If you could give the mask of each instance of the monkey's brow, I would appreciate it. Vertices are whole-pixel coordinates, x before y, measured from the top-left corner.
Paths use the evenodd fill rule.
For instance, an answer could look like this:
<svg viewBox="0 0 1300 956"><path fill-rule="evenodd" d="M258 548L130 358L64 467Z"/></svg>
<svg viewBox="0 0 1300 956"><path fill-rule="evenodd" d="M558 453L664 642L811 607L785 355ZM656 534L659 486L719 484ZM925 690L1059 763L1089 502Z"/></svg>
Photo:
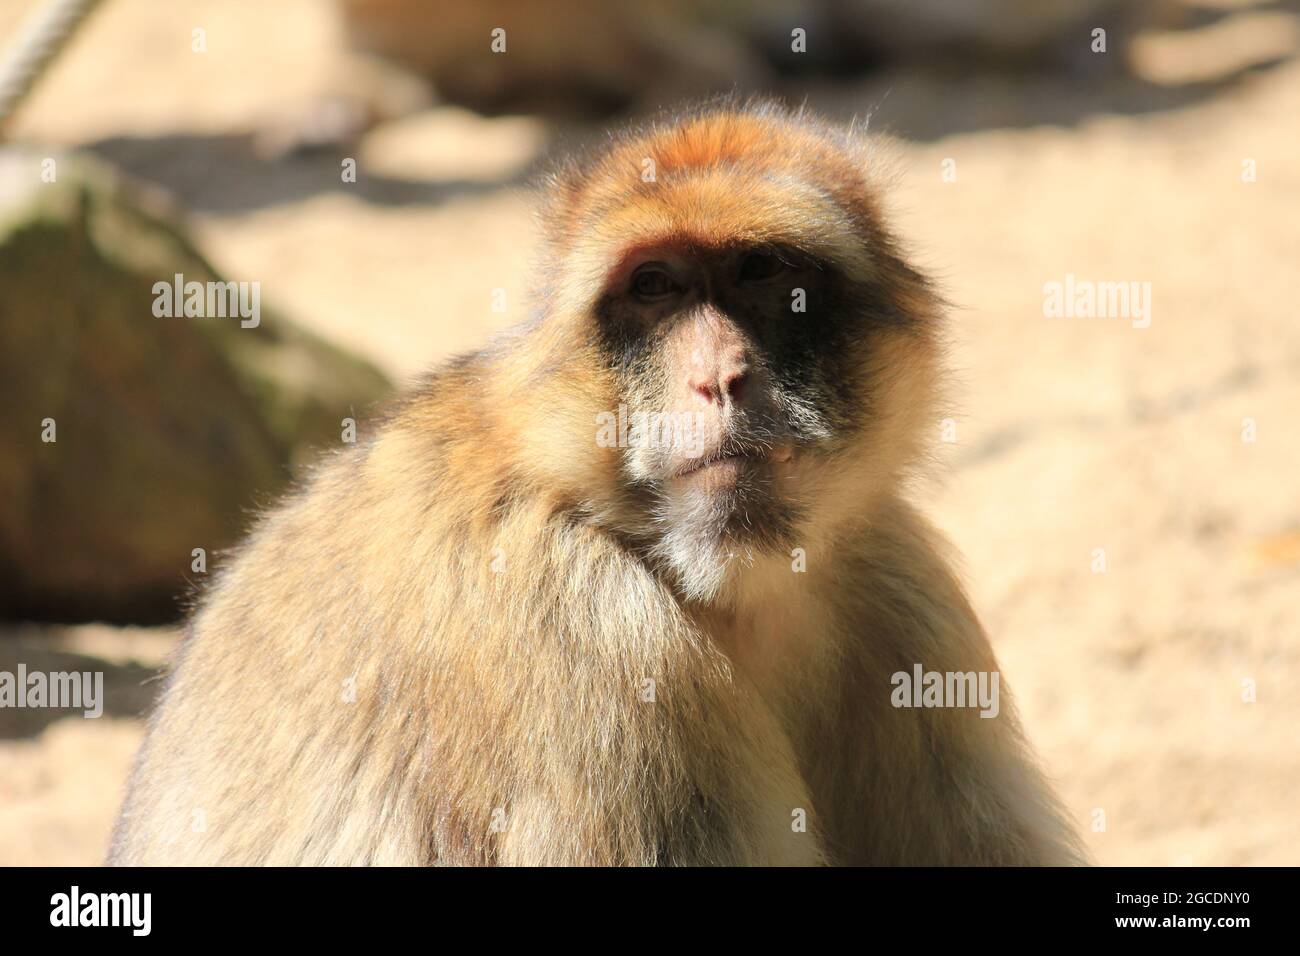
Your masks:
<svg viewBox="0 0 1300 956"><path fill-rule="evenodd" d="M787 242L768 239L763 239L750 242L738 241L731 246L736 251L751 252L775 256L788 266L813 266L817 268L823 268L825 264L819 257Z"/></svg>
<svg viewBox="0 0 1300 956"><path fill-rule="evenodd" d="M629 271L632 265L654 261L658 257L668 254L691 258L701 253L702 247L690 238L676 233L666 233L662 236L636 240L620 248L609 271L611 275L622 275Z"/></svg>
<svg viewBox="0 0 1300 956"><path fill-rule="evenodd" d="M767 239L730 238L720 243L703 242L694 237L685 237L675 234L667 234L662 237L635 241L620 249L608 273L611 277L620 278L630 274L636 267L660 261L668 254L690 260L709 257L755 253L775 256L788 266L810 265L821 269L823 265L817 257L785 242Z"/></svg>

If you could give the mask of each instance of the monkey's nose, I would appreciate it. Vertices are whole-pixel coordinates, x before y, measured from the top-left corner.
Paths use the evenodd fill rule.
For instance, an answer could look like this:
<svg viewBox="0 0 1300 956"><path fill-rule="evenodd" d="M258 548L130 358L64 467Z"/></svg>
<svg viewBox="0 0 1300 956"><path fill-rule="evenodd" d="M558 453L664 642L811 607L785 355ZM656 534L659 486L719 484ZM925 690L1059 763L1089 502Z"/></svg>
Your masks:
<svg viewBox="0 0 1300 956"><path fill-rule="evenodd" d="M749 376L748 366L740 365L721 370L717 374L694 377L691 383L693 391L709 404L742 403L746 386Z"/></svg>

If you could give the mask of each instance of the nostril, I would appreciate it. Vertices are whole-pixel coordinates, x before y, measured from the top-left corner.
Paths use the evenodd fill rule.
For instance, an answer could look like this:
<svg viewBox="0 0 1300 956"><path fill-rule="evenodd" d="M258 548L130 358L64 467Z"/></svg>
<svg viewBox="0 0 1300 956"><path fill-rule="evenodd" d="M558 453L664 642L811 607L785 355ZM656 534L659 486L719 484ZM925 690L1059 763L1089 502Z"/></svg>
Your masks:
<svg viewBox="0 0 1300 956"><path fill-rule="evenodd" d="M721 394L730 398L732 402L740 403L743 399L743 394L748 381L748 373L743 369L724 373L720 376L719 383Z"/></svg>
<svg viewBox="0 0 1300 956"><path fill-rule="evenodd" d="M698 379L691 382L691 389L707 404L712 404L719 400L719 397L717 385L710 379Z"/></svg>

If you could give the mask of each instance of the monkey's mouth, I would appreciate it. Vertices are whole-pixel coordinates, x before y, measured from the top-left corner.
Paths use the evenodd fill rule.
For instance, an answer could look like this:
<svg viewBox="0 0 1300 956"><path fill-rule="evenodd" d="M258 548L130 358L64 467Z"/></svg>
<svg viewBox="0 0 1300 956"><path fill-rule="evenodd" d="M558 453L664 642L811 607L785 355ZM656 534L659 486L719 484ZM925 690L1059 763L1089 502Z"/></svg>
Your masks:
<svg viewBox="0 0 1300 956"><path fill-rule="evenodd" d="M737 470L749 463L761 463L764 459L760 456L754 456L740 452L720 452L693 459L674 473L674 477L683 478L703 472Z"/></svg>
<svg viewBox="0 0 1300 956"><path fill-rule="evenodd" d="M793 449L781 448L766 453L755 453L728 448L724 448L709 454L692 459L674 473L673 478L684 478L696 475L705 474L722 476L727 475L737 475L745 469L755 469L763 466L791 461L794 456Z"/></svg>

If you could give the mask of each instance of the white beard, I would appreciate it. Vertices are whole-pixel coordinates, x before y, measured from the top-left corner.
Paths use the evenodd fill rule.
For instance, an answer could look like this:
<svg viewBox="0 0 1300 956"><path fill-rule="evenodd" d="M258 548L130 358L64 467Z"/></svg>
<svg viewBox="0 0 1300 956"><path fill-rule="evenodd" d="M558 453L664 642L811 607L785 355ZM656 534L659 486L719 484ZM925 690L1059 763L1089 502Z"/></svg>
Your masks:
<svg viewBox="0 0 1300 956"><path fill-rule="evenodd" d="M664 498L655 509L654 522L658 532L651 553L652 559L670 575L685 600L706 603L714 600L734 572L753 563L758 552L775 546L774 536L788 531L788 516L783 509L774 511L768 489L749 476L734 489L719 493L691 487ZM762 524L756 526L753 520L757 514Z"/></svg>

